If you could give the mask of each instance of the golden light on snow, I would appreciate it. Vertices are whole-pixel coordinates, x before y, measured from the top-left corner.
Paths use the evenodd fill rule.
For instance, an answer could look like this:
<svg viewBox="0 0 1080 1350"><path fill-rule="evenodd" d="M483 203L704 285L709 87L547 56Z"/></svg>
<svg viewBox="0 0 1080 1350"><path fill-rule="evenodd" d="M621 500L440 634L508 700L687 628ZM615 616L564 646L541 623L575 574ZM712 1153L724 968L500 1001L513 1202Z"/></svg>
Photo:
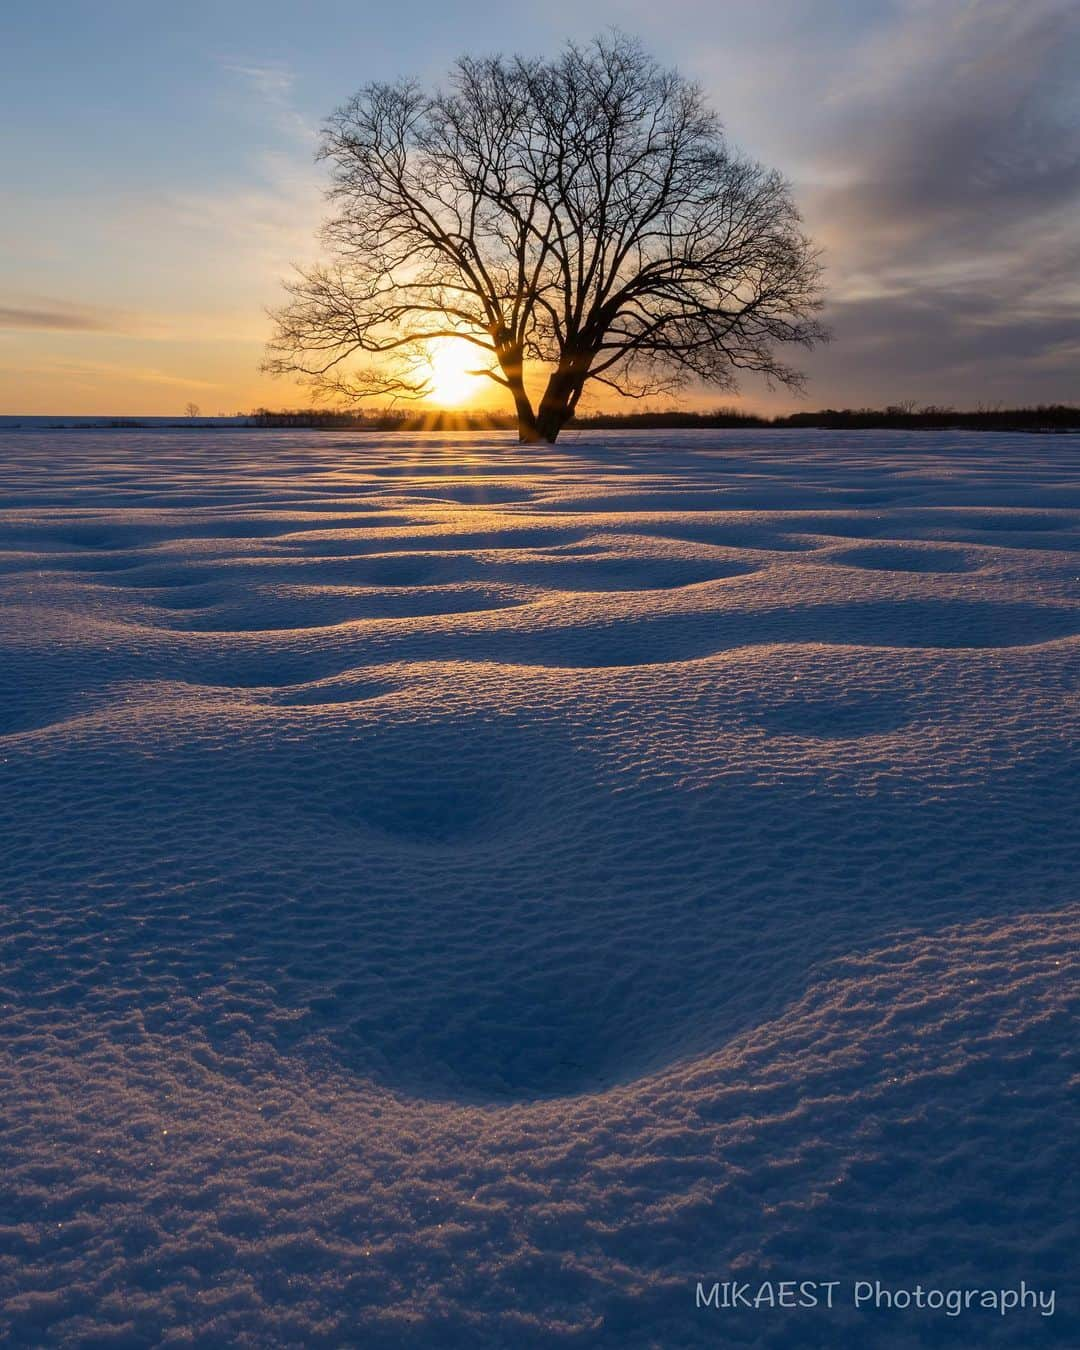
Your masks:
<svg viewBox="0 0 1080 1350"><path fill-rule="evenodd" d="M435 338L428 344L428 353L431 369L431 401L445 407L457 406L480 394L485 383L484 377L471 373L482 365L483 354L467 341L454 338Z"/></svg>

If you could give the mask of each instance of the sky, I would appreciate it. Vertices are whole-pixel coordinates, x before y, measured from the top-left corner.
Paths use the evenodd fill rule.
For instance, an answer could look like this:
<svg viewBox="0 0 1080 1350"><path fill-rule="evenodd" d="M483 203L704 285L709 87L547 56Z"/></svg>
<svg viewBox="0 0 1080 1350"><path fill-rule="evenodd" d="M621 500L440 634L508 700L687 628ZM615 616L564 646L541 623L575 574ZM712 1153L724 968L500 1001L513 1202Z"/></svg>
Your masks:
<svg viewBox="0 0 1080 1350"><path fill-rule="evenodd" d="M733 144L786 175L824 257L832 343L800 359L810 383L802 401L747 378L739 402L768 411L893 403L1004 404L1080 400L1080 28L1080 7L1072 0L581 0L518 7L467 0L307 0L187 0L181 5L111 0L8 1L0 18L0 413L173 414L195 401L206 414L307 404L306 392L258 373L272 307L292 264L315 261L325 172L313 159L321 119L365 83L406 73L434 83L462 53L553 54L568 38L584 40L615 24L705 86ZM707 406L736 400L700 390L682 401Z"/></svg>

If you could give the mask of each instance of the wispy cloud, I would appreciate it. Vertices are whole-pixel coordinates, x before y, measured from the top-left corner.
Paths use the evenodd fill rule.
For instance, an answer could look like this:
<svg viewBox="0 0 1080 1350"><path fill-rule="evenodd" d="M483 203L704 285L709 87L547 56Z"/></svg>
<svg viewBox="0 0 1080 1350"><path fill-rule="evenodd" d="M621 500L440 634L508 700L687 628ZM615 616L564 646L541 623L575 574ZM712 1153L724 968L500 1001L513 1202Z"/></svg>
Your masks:
<svg viewBox="0 0 1080 1350"><path fill-rule="evenodd" d="M223 62L223 69L239 77L249 85L251 89L268 101L284 103L288 101L295 82L294 74L284 65L272 63L266 64L249 64L234 62Z"/></svg>
<svg viewBox="0 0 1080 1350"><path fill-rule="evenodd" d="M310 146L314 141L317 129L296 108L293 98L295 75L289 67L279 62L262 62L255 60L238 60L220 59L219 65L256 115L267 120L276 133Z"/></svg>

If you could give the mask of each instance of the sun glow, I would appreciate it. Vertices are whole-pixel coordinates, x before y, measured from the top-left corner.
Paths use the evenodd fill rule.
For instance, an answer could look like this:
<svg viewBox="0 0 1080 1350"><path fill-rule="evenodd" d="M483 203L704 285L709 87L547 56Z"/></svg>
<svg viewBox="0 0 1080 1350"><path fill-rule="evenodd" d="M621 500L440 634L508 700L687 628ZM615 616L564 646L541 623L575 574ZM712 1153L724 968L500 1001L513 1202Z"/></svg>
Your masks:
<svg viewBox="0 0 1080 1350"><path fill-rule="evenodd" d="M450 338L436 338L431 341L428 348L431 390L428 398L444 408L457 406L480 394L485 383L485 377L470 373L484 366L484 356L481 350L465 340Z"/></svg>

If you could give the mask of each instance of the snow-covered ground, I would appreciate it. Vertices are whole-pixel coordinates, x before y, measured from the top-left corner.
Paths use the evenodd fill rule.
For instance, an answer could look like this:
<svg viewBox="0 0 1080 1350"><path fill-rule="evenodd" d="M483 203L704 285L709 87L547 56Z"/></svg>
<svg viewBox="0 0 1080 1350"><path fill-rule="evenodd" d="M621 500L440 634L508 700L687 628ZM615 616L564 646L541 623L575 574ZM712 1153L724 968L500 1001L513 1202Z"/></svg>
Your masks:
<svg viewBox="0 0 1080 1350"><path fill-rule="evenodd" d="M6 433L0 445L0 988L4 1055L0 1095L0 1332L13 1344L398 1347L1015 1346L1080 1343L1069 1263L1077 1248L1070 1076L1078 883L1076 704L1080 642L1080 443L1073 438L906 434L706 433L566 437L556 449L523 449L505 437L184 432ZM900 1288L1057 1288L1056 1314L851 1308L853 1279ZM835 1309L697 1309L697 1281L842 1280Z"/></svg>

